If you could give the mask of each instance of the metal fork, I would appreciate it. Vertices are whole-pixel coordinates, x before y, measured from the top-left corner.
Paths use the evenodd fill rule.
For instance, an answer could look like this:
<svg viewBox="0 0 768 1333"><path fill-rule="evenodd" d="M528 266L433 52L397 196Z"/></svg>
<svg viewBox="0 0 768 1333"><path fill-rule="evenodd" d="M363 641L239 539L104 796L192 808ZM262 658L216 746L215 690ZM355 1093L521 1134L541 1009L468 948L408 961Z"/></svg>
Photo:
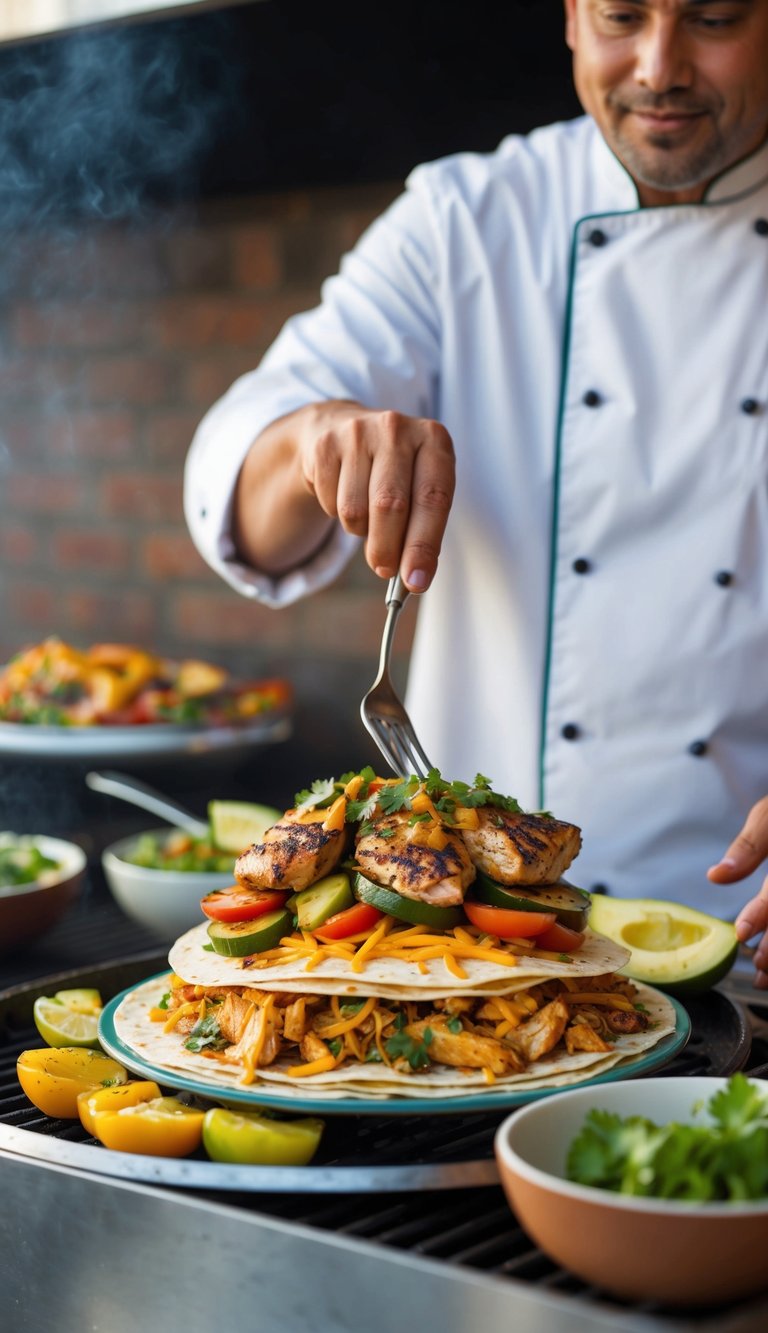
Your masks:
<svg viewBox="0 0 768 1333"><path fill-rule="evenodd" d="M361 715L363 723L394 772L401 776L415 775L424 779L433 766L427 757L417 737L405 707L396 693L390 676L389 663L396 625L401 610L410 593L398 573L388 584L386 596L387 615L382 640L377 678L361 702Z"/></svg>

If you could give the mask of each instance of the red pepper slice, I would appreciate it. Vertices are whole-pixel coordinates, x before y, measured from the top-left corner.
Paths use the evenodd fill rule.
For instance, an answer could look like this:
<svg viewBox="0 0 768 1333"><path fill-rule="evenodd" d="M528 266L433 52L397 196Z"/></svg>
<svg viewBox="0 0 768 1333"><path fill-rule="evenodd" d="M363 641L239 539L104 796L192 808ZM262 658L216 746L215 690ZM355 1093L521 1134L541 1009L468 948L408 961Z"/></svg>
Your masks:
<svg viewBox="0 0 768 1333"><path fill-rule="evenodd" d="M366 903L360 902L329 917L313 933L318 939L331 941L341 939L370 929L385 915L376 908Z"/></svg>

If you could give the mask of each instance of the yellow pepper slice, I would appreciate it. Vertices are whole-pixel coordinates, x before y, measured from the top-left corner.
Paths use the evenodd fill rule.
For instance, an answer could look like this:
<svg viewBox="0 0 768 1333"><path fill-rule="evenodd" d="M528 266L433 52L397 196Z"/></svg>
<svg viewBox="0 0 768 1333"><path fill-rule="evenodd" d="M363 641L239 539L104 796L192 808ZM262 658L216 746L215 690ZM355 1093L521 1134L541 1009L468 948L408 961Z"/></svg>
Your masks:
<svg viewBox="0 0 768 1333"><path fill-rule="evenodd" d="M114 1110L102 1110L94 1119L94 1135L108 1148L118 1151L154 1156L183 1157L196 1150L201 1143L204 1112L190 1108L174 1097L160 1096Z"/></svg>
<svg viewBox="0 0 768 1333"><path fill-rule="evenodd" d="M92 1136L97 1137L95 1125L99 1116L107 1112L114 1112L125 1106L161 1097L160 1087L153 1081L139 1081L135 1080L119 1085L81 1092L77 1098L77 1107L80 1119L84 1127Z"/></svg>
<svg viewBox="0 0 768 1333"><path fill-rule="evenodd" d="M46 1048L23 1051L17 1060L17 1075L22 1088L31 1102L45 1114L57 1118L78 1119L77 1097L81 1093L128 1082L128 1073L120 1064L100 1051L82 1047Z"/></svg>

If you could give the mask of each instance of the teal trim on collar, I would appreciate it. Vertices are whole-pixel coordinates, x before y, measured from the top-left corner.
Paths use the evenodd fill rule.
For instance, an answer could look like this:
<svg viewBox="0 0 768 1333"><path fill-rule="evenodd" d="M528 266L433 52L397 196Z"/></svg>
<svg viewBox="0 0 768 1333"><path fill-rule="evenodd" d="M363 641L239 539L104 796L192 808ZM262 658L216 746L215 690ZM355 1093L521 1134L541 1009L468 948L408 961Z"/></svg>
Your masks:
<svg viewBox="0 0 768 1333"><path fill-rule="evenodd" d="M539 790L538 803L539 809L546 809L545 784L545 767L547 724L553 645L553 620L559 528L560 482L563 434L563 425L570 356L574 285L580 226L587 218L580 218L574 226L572 236L567 295L561 356L561 376L554 458L550 540L550 566L548 598L546 641L542 690L539 747Z"/></svg>

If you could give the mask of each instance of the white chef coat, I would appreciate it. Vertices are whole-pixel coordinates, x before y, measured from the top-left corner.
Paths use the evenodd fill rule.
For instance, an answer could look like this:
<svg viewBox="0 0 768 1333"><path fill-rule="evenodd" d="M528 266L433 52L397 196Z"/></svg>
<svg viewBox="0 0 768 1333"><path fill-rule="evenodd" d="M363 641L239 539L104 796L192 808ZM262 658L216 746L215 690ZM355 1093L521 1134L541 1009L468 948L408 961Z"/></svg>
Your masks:
<svg viewBox="0 0 768 1333"><path fill-rule="evenodd" d="M191 532L203 555L234 588L277 607L332 581L357 543L340 530L313 563L278 580L238 565L229 532L233 485L250 443L270 421L308 402L333 397L440 419L451 434L457 454L457 491L436 579L421 603L407 694L408 708L428 754L446 776L468 778L481 771L528 808L544 808L583 827L583 849L571 875L588 889L603 883L613 894L678 899L730 918L762 883L762 872L736 886L714 886L705 879L768 782L768 145L714 181L703 204L639 209L635 186L589 117L505 139L492 155L463 153L414 170L404 195L374 224L324 287L321 307L291 320L257 371L242 377L201 423L189 456L185 504Z"/></svg>

